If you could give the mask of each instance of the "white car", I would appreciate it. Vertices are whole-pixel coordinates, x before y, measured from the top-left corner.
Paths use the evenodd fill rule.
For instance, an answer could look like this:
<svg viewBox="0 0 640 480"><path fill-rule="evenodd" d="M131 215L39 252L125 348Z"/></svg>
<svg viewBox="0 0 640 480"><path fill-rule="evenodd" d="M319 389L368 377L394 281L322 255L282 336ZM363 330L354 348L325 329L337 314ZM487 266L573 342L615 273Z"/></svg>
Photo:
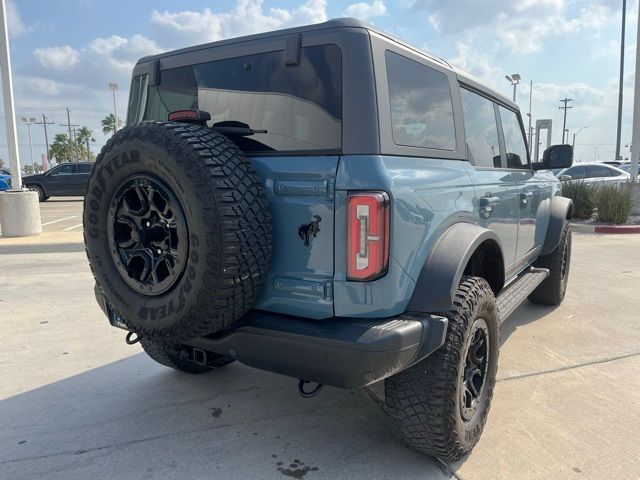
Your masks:
<svg viewBox="0 0 640 480"><path fill-rule="evenodd" d="M607 165L600 163L577 163L570 167L563 169L558 169L553 171L554 175L559 179L563 181L573 180L574 181L578 180L589 184L618 183L630 179L630 174L621 169L611 165Z"/></svg>

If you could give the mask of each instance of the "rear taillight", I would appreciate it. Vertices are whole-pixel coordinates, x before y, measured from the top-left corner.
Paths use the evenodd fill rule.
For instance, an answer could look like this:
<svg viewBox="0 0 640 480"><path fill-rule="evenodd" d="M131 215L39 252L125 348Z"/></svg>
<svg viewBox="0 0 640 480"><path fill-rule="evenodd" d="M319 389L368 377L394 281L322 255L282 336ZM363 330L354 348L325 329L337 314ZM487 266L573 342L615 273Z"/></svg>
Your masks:
<svg viewBox="0 0 640 480"><path fill-rule="evenodd" d="M355 280L359 281L372 280L381 276L386 272L388 262L389 244L389 199L387 194L383 192L356 192L348 194L348 280Z"/></svg>

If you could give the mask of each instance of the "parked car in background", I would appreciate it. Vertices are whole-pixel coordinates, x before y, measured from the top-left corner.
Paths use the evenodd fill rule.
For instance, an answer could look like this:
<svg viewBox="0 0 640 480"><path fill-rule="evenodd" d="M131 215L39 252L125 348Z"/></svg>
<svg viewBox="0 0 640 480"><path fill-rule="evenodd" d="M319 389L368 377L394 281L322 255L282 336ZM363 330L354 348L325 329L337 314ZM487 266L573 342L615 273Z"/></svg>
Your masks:
<svg viewBox="0 0 640 480"><path fill-rule="evenodd" d="M57 165L45 173L41 174L31 175L23 177L23 185L30 190L37 192L41 202L45 201L52 196L66 196L85 195L93 163L85 162L78 162L76 163L66 163Z"/></svg>
<svg viewBox="0 0 640 480"><path fill-rule="evenodd" d="M629 179L631 174L614 166L601 163L580 163L564 169L559 169L553 170L554 175L559 179L563 181L573 180L574 181L578 180L583 181L588 184L595 183L599 184L614 183L618 183Z"/></svg>
<svg viewBox="0 0 640 480"><path fill-rule="evenodd" d="M9 171L7 169L1 168L0 171L0 191L5 191L9 189L11 184L10 179L11 179L11 175Z"/></svg>
<svg viewBox="0 0 640 480"><path fill-rule="evenodd" d="M601 163L609 165L613 165L617 167L619 167L628 163L630 163L624 160L612 160L614 161L609 161L599 162Z"/></svg>
<svg viewBox="0 0 640 480"><path fill-rule="evenodd" d="M630 174L631 172L631 164L629 163L625 163L625 164L620 166L619 168L624 171ZM638 173L640 176L640 164L638 167Z"/></svg>

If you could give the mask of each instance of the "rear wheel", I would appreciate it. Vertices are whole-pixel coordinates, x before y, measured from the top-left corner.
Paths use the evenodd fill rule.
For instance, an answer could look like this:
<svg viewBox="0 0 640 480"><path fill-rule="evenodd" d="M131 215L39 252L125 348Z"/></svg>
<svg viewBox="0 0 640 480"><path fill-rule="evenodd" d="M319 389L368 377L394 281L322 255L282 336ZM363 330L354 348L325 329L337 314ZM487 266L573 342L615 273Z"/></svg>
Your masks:
<svg viewBox="0 0 640 480"><path fill-rule="evenodd" d="M226 356L209 353L203 358L197 361L193 357L193 353L179 344L173 344L154 341L142 338L139 342L147 355L157 362L165 366L188 373L195 374L200 374L208 372L213 369L222 367L234 361L234 359Z"/></svg>
<svg viewBox="0 0 640 480"><path fill-rule="evenodd" d="M535 262L535 266L541 268L545 268L549 270L549 276L529 295L528 299L534 303L555 306L560 304L563 300L565 296L568 281L570 266L572 239L572 234L570 229L569 222L565 222L559 243L555 249L549 254L541 257Z"/></svg>
<svg viewBox="0 0 640 480"><path fill-rule="evenodd" d="M385 411L392 419L392 431L399 439L412 448L449 462L457 460L470 451L479 440L487 419L496 378L499 347L499 323L494 294L486 281L478 277L464 277L456 291L453 309L445 314L449 321L445 343L440 349L413 366L385 380Z"/></svg>

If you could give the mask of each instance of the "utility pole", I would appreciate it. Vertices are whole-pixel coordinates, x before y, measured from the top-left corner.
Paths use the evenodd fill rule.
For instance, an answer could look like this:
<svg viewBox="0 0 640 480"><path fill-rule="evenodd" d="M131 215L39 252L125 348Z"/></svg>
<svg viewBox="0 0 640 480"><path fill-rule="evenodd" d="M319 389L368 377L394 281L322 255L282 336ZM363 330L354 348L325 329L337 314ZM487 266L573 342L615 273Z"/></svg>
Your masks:
<svg viewBox="0 0 640 480"><path fill-rule="evenodd" d="M72 147L71 152L72 156L72 160L76 161L75 140L75 127L79 127L79 124L71 124L70 115L70 110L67 106L66 110L68 122L67 124L60 124L61 126L69 128L68 129L70 142L72 143ZM73 129L73 135L72 132L72 127Z"/></svg>
<svg viewBox="0 0 640 480"><path fill-rule="evenodd" d="M47 162L49 159L49 147L48 136L47 125L50 125L56 123L52 121L47 121L47 117L43 112L42 117L42 122L35 122L35 124L42 125L43 125L45 138L46 152Z"/></svg>
<svg viewBox="0 0 640 480"><path fill-rule="evenodd" d="M624 71L624 59L625 37L626 9L626 0L623 0L622 11L621 41L620 62L620 72L619 86L618 107L617 128L616 147L615 160L621 160L620 150L621 138L621 125L622 117L623 95Z"/></svg>
<svg viewBox="0 0 640 480"><path fill-rule="evenodd" d="M568 106L568 102L570 102L574 100L569 98L565 98L559 101L564 103L564 106L559 107L559 109L564 110L563 131L562 129L563 134L562 139L562 144L565 144L566 119L567 115L567 109L573 108L572 106Z"/></svg>

